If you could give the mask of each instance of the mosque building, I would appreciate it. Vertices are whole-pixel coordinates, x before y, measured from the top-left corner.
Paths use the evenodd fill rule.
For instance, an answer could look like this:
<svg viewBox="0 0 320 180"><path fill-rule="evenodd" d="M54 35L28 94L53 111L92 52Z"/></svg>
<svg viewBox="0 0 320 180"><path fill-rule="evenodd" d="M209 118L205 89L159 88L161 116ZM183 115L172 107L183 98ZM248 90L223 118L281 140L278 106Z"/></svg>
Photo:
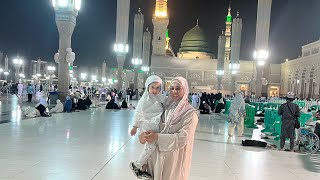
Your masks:
<svg viewBox="0 0 320 180"><path fill-rule="evenodd" d="M152 18L154 29L152 36L152 46L150 70L150 74L155 74L162 78L164 83L164 89L168 90L172 79L177 76L181 76L187 79L189 84L190 92L221 92L224 94L231 94L232 89L231 85L232 73L229 66L231 55L232 24L233 20L231 12L231 6L229 6L226 18L226 27L223 33L226 39L225 45L224 74L222 77L221 90L218 90L217 67L219 63L211 44L219 42L210 42L204 30L198 20L194 27L187 31L184 35L178 52L174 52L170 44L170 39L168 31L169 19L167 0L156 0L155 12ZM265 96L281 96L290 91L295 93L298 97L305 98L320 98L320 76L317 75L316 69L320 69L320 40L312 43L302 46L301 57L279 64L267 63L264 67L264 73L265 82L263 82L262 93ZM240 68L236 75L235 85L235 89L241 91L247 95L253 93L256 69L254 60L239 60ZM133 70L126 70L123 74L125 86L133 88ZM141 71L138 78L138 87L143 88L144 77ZM111 72L115 78L115 68Z"/></svg>
<svg viewBox="0 0 320 180"><path fill-rule="evenodd" d="M198 21L196 25L184 35L177 56L168 55L167 51L170 46L166 45L166 41L167 27L169 23L169 17L167 11L167 0L157 0L155 12L153 19L154 28L152 46L153 44L153 51L151 57L151 72L156 75L160 76L165 81L165 89L168 90L168 87L173 77L180 76L184 77L188 80L191 93L192 92L204 91L211 92L217 92L217 60L212 47L212 43L218 43L216 42L210 42L208 37L207 37L204 29L202 29ZM230 94L231 84L231 73L228 69L230 59L232 27L232 23L231 6L229 6L226 21L226 27L225 34L226 40L225 49L226 47L224 69L225 73L222 78L221 92L225 94ZM255 72L254 62L249 60L240 60L240 69L237 74L236 83L236 89L243 91L246 95L251 91L250 83ZM270 71L267 73L273 77L268 81L269 88L268 86L269 93L267 94L278 96L280 91L280 64L270 64ZM170 48L169 51L173 51Z"/></svg>

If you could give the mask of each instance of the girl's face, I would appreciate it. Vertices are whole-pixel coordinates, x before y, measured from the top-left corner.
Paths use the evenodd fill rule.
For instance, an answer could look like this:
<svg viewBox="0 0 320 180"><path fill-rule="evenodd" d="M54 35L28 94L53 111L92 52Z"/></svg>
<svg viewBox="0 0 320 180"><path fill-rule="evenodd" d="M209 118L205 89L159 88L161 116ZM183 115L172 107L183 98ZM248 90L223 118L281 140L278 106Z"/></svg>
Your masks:
<svg viewBox="0 0 320 180"><path fill-rule="evenodd" d="M170 97L175 101L180 101L182 98L184 94L184 90L180 83L176 82L173 82L170 86Z"/></svg>
<svg viewBox="0 0 320 180"><path fill-rule="evenodd" d="M154 95L158 95L160 93L161 87L161 83L157 82L153 82L155 83L151 83L149 86L148 90L149 94Z"/></svg>

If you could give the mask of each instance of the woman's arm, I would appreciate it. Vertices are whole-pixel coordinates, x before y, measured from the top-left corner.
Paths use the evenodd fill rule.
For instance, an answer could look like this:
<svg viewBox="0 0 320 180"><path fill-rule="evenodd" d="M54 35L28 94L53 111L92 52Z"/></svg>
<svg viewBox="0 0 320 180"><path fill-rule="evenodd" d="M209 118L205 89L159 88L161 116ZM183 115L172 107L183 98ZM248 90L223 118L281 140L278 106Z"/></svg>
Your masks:
<svg viewBox="0 0 320 180"><path fill-rule="evenodd" d="M171 151L184 147L188 142L190 138L194 138L194 135L195 131L198 121L198 117L197 113L194 113L185 120L182 128L177 132L173 134L160 134L160 133L156 135L157 137L157 143L160 151Z"/></svg>

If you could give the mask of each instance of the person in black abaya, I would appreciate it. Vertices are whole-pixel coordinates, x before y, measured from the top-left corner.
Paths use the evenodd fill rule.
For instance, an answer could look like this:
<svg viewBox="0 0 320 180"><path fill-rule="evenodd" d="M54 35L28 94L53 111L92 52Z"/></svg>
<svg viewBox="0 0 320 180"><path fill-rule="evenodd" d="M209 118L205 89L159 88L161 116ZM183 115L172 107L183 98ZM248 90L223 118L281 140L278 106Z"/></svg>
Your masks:
<svg viewBox="0 0 320 180"><path fill-rule="evenodd" d="M114 99L113 99L109 102L108 103L106 106L106 109L120 109L120 107L116 104Z"/></svg>
<svg viewBox="0 0 320 180"><path fill-rule="evenodd" d="M128 108L128 106L126 100L124 100L121 105L121 108Z"/></svg>

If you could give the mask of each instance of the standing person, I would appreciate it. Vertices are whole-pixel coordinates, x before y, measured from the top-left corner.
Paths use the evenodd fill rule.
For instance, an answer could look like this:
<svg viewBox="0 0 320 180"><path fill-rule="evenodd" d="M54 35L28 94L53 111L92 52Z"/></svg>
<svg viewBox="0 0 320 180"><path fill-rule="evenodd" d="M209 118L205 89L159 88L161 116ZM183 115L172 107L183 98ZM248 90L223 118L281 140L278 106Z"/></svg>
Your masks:
<svg viewBox="0 0 320 180"><path fill-rule="evenodd" d="M287 95L287 99L286 97L287 102L281 105L278 111L278 114L283 117L282 118L281 134L280 139L280 150L284 150L285 140L286 138L290 138L290 151L293 151L294 143L294 135L295 129L294 124L298 117L300 117L300 111L299 106L295 104L292 102L294 99L294 93L292 92L288 92Z"/></svg>
<svg viewBox="0 0 320 180"><path fill-rule="evenodd" d="M237 127L238 133L238 137L243 137L244 126L245 108L245 103L244 101L242 92L236 92L234 98L231 103L229 116L228 119L229 123L228 132L229 137L231 137L233 136L235 127Z"/></svg>
<svg viewBox="0 0 320 180"><path fill-rule="evenodd" d="M130 132L131 136L136 134L138 128L142 130L142 132L146 132L150 130L155 132L159 132L159 127L163 110L164 97L160 94L161 90L162 80L159 76L151 75L153 76L148 77L145 84L145 87L147 90L143 95L139 102L135 111L135 116L134 125ZM155 142L151 143L146 143L142 152L139 157L137 161L130 163L129 168L133 171L137 178L152 178L150 174L145 170L147 169L146 164L148 159L155 150L156 146Z"/></svg>
<svg viewBox="0 0 320 180"><path fill-rule="evenodd" d="M181 77L177 77L172 80L170 87L170 93L168 98L165 103L165 111L163 114L164 118L163 119L164 123L160 133L150 131L140 134L140 142L143 143L147 142L149 143L156 142L157 146L155 152L153 153L148 161L149 172L153 175L154 180L187 180L189 177L192 157L194 138L195 131L198 123L198 112L189 104L188 99L189 90L187 81Z"/></svg>
<svg viewBox="0 0 320 180"><path fill-rule="evenodd" d="M127 87L126 94L126 100L129 104L130 98L131 90L128 88Z"/></svg>
<svg viewBox="0 0 320 180"><path fill-rule="evenodd" d="M33 93L34 93L34 89L32 85L30 83L27 88L28 100L27 102L31 102Z"/></svg>
<svg viewBox="0 0 320 180"><path fill-rule="evenodd" d="M23 89L23 85L24 84L20 83L17 85L18 93L18 97L21 98L22 98Z"/></svg>
<svg viewBox="0 0 320 180"><path fill-rule="evenodd" d="M192 96L192 104L193 108L198 109L199 107L200 99L197 93L194 93Z"/></svg>

